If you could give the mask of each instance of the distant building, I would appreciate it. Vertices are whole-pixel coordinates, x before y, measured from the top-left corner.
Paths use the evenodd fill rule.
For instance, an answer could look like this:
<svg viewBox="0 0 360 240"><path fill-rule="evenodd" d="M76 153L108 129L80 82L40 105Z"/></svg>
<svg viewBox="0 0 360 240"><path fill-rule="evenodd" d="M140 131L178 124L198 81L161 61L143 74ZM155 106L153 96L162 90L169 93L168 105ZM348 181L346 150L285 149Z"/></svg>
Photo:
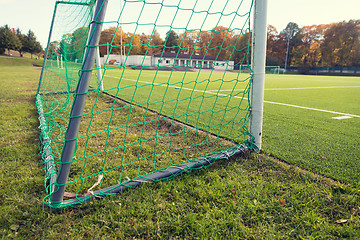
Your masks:
<svg viewBox="0 0 360 240"><path fill-rule="evenodd" d="M199 54L175 53L173 52L169 53L165 52L146 56L142 55L132 55L126 56L114 55L109 55L109 58L106 54L102 59L102 65L106 61L109 63L121 65L125 62L125 65L130 66L140 66L152 68L157 68L158 66L162 68L173 68L173 67L181 69L187 68L194 69L201 69L228 70L233 70L234 66L234 61L230 61L227 59L218 58L211 56L197 55Z"/></svg>

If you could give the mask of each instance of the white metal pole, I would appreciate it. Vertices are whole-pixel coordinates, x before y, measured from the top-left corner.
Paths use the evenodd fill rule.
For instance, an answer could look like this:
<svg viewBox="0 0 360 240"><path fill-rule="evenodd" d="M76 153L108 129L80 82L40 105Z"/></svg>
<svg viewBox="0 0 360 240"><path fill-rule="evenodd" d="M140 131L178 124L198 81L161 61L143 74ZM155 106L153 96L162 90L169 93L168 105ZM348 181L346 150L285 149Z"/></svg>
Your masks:
<svg viewBox="0 0 360 240"><path fill-rule="evenodd" d="M109 54L109 42L107 42L107 58Z"/></svg>
<svg viewBox="0 0 360 240"><path fill-rule="evenodd" d="M119 18L120 26L120 64L122 67L123 63L123 51L122 42L123 44L122 34L123 34L121 22L121 14ZM120 1L120 12L123 12L121 11L122 9L122 1Z"/></svg>
<svg viewBox="0 0 360 240"><path fill-rule="evenodd" d="M120 47L121 45L120 50L120 64L123 65L122 59L124 58L122 57L123 55L122 39L122 29L120 25Z"/></svg>
<svg viewBox="0 0 360 240"><path fill-rule="evenodd" d="M101 91L103 91L102 72L101 67L100 50L98 45L96 48L95 65L97 70L98 88ZM93 8L93 19L95 19L97 12L96 13L96 8ZM101 33L100 34L101 36Z"/></svg>
<svg viewBox="0 0 360 240"><path fill-rule="evenodd" d="M254 138L254 142L260 151L261 147L262 141L262 130L263 110L264 96L265 74L266 49L267 35L267 0L255 0L254 19L253 37L252 41L253 49L252 57L253 75L251 89L251 100L250 133Z"/></svg>
<svg viewBox="0 0 360 240"><path fill-rule="evenodd" d="M98 83L98 87L100 91L103 91L103 85L102 76L101 65L100 54L99 47L96 47L96 57L95 61L97 72Z"/></svg>
<svg viewBox="0 0 360 240"><path fill-rule="evenodd" d="M287 67L288 58L289 48L290 36L288 36L287 47L286 55L285 68L284 73L286 73Z"/></svg>

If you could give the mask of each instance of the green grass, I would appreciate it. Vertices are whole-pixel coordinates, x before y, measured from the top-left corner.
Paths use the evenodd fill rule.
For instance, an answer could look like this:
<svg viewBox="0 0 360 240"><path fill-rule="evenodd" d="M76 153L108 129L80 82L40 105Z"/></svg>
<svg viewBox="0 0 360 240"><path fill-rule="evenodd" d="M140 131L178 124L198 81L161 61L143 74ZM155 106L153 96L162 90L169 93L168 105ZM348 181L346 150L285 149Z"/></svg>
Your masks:
<svg viewBox="0 0 360 240"><path fill-rule="evenodd" d="M225 74L216 72L211 74L208 72L199 74L195 72L184 73L180 72L169 72L141 71L128 70L124 72L120 69L113 69L105 71L104 86L107 92L120 97L130 102L147 107L168 116L173 117L194 126L202 127L207 125L211 119L210 125L217 126L208 130L225 137L229 137L241 143L247 136L234 135L233 125L220 125L231 122L235 115L238 114L235 119L243 117L247 111L238 112L237 107L240 103L239 98L233 98L230 102L226 94L242 96L247 83L234 81L237 77L237 73L226 73L224 82L217 81ZM344 182L360 185L360 138L356 135L360 130L360 118L356 117L339 121L331 118L342 115L273 104L266 102L264 108L263 151L268 154L287 162L301 167ZM309 76L303 75L266 75L266 83L265 100L269 101L350 114L360 115L360 87L351 87L360 85L360 77ZM230 111L227 111L224 120L221 116L225 103ZM176 113L174 109L174 95L178 98ZM219 111L219 114L212 114L212 104L216 101L213 111ZM118 85L118 80L122 74L125 79ZM247 106L248 100L244 99L241 106ZM200 108L202 112L201 114L193 114ZM234 92L226 91L233 88L238 89ZM188 91L194 87L198 92ZM240 78L246 79L247 75L241 75ZM221 95L216 97L217 90ZM190 97L192 102L188 108ZM307 89L292 89L294 88L309 88ZM188 115L184 116L185 111Z"/></svg>
<svg viewBox="0 0 360 240"><path fill-rule="evenodd" d="M122 72L120 68L105 72L106 78L104 82L105 92L123 99L131 104L118 100L97 92L89 93L82 118L75 156L72 166L66 190L73 193L86 194L88 189L96 182L99 176L104 176L101 184L102 188L122 183L126 185L126 179L133 179L141 175L165 169L170 166L177 165L227 149L235 146L231 139L237 139L241 143L248 138L246 126L242 127L248 116L248 99L243 100L240 96L247 95L244 91L237 92L237 97L231 99L226 95L206 94L196 91L189 91L189 87L212 90L216 87L222 89L222 73L212 74L208 73L202 74L195 72L186 73L178 72L173 73L167 72L143 71L129 70ZM56 112L50 116L45 114L49 127L55 161L59 161L64 140L64 135L68 122L68 116L71 106L67 94L45 94L41 96L44 112ZM58 69L55 64L55 68L48 68L44 73L45 77L40 91L45 93L49 92L67 91L70 86L66 81L58 81L57 76L65 76L65 69ZM248 84L249 80L240 83L232 72L226 79L228 85L239 86ZM164 116L179 120L193 127L186 126L172 121ZM217 138L207 133L211 131L229 139ZM122 82L115 81L123 74ZM157 112L147 111L147 107ZM156 77L155 84L150 83ZM96 88L96 83L92 82L92 86ZM243 109L239 111L240 102ZM73 70L68 76L77 71ZM52 89L46 88L52 85Z"/></svg>
<svg viewBox="0 0 360 240"><path fill-rule="evenodd" d="M287 88L315 88L313 89L300 89L278 90L269 90L265 91L265 100L298 105L308 107L316 108L360 115L360 108L357 106L360 101L360 77L319 76L299 75L266 75L266 89ZM303 114L309 114L305 110ZM351 86L358 86L356 87L349 87Z"/></svg>
<svg viewBox="0 0 360 240"><path fill-rule="evenodd" d="M37 138L39 134L36 109L34 101L40 70L18 60L16 64L3 64L4 58L0 56L0 72L1 76L0 101L1 122L0 127L0 157L2 161L0 169L0 236L4 239L77 239L81 238L130 239L265 239L356 239L360 234L360 192L358 187L350 182L341 183L315 175L292 166L282 164L265 154L247 154L243 157L216 163L209 168L182 175L170 181L148 184L111 197L72 208L53 211L44 205L42 199L45 195L44 182L44 173L38 153Z"/></svg>
<svg viewBox="0 0 360 240"><path fill-rule="evenodd" d="M9 56L0 55L1 59L1 66L3 67L7 67L11 66L12 67L29 66L34 65L42 67L43 60L32 58L34 59L23 57L24 58L19 57L15 57Z"/></svg>
<svg viewBox="0 0 360 240"><path fill-rule="evenodd" d="M331 117L343 116L336 114L265 103L264 108L264 124L263 151L284 161L344 182L349 182L360 187L360 154L358 150L360 146L360 139L357 133L360 131L360 117L341 120L336 120ZM266 89L283 88L293 88L322 87L324 88L308 89L270 90L265 90L265 101L277 102L356 115L360 115L360 87L342 88L348 86L360 86L360 77L306 76L299 75L291 76L281 76L267 75ZM325 88L337 86L341 88Z"/></svg>
<svg viewBox="0 0 360 240"><path fill-rule="evenodd" d="M151 109L164 115L169 116L187 124L193 126L215 133L221 136L230 138L242 142L248 137L240 133L237 136L234 130L234 119L237 124L246 118L248 106L248 91L246 91L249 83L249 75L243 75L238 78L236 73L202 72L189 72L184 75L184 72L150 71L126 70L113 69L105 72L104 84L104 88L106 92L137 105ZM238 89L232 93L223 91L233 88ZM118 85L118 81L121 75L124 80ZM228 94L237 97L233 98L229 98ZM191 91L194 87L197 91ZM224 78L225 82L220 80Z"/></svg>

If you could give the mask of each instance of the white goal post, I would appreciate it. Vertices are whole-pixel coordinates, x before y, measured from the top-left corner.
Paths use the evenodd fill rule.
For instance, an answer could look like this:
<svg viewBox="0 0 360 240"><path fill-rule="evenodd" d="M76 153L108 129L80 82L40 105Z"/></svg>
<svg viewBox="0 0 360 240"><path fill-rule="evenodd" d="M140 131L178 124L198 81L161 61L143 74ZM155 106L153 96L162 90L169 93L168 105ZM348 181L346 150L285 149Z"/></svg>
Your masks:
<svg viewBox="0 0 360 240"><path fill-rule="evenodd" d="M255 0L254 19L254 26L252 42L253 49L252 56L252 61L253 75L251 89L251 104L250 127L250 132L255 139L255 144L261 151L262 137L263 109L264 99L265 74L266 56L267 32L267 0Z"/></svg>

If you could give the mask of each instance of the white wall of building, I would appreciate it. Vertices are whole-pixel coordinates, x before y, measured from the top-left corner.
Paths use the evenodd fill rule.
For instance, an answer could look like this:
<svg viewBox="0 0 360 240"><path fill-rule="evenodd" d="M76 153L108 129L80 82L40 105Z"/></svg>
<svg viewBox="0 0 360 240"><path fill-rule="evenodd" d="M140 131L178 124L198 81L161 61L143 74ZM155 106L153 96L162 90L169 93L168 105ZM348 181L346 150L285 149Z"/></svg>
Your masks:
<svg viewBox="0 0 360 240"><path fill-rule="evenodd" d="M126 60L126 64L124 65L133 65L131 66L137 65L150 66L151 64L151 56L137 55L129 55Z"/></svg>
<svg viewBox="0 0 360 240"><path fill-rule="evenodd" d="M179 58L165 57L151 56L137 55L123 56L111 54L109 57L106 55L101 58L101 64L104 64L106 60L108 62L112 60L116 60L116 62L120 64L125 61L125 65L136 66L136 65L151 66L156 66L159 64L160 67L170 67L174 66L187 67L199 69L199 68L206 69L211 69L223 71L228 70L233 70L234 61L228 61L216 60L218 61L203 59L197 59Z"/></svg>
<svg viewBox="0 0 360 240"><path fill-rule="evenodd" d="M137 65L150 66L151 64L151 56L138 55L122 56L122 57L119 55L111 54L110 53L109 58L107 54L103 57L101 57L101 64L104 65L106 60L108 63L109 61L116 60L116 62L121 64L122 63L125 61L125 65Z"/></svg>
<svg viewBox="0 0 360 240"><path fill-rule="evenodd" d="M186 67L188 66L191 68L195 68L200 69L198 68L206 69L223 70L221 71L229 70L233 70L234 62L235 61L224 61L218 60L216 61L212 60L192 59L180 58L176 59L167 57L168 58L164 57L161 58L153 55L152 59L152 63L153 65L157 64L161 67L165 67L167 66L172 67L173 65L176 66Z"/></svg>

